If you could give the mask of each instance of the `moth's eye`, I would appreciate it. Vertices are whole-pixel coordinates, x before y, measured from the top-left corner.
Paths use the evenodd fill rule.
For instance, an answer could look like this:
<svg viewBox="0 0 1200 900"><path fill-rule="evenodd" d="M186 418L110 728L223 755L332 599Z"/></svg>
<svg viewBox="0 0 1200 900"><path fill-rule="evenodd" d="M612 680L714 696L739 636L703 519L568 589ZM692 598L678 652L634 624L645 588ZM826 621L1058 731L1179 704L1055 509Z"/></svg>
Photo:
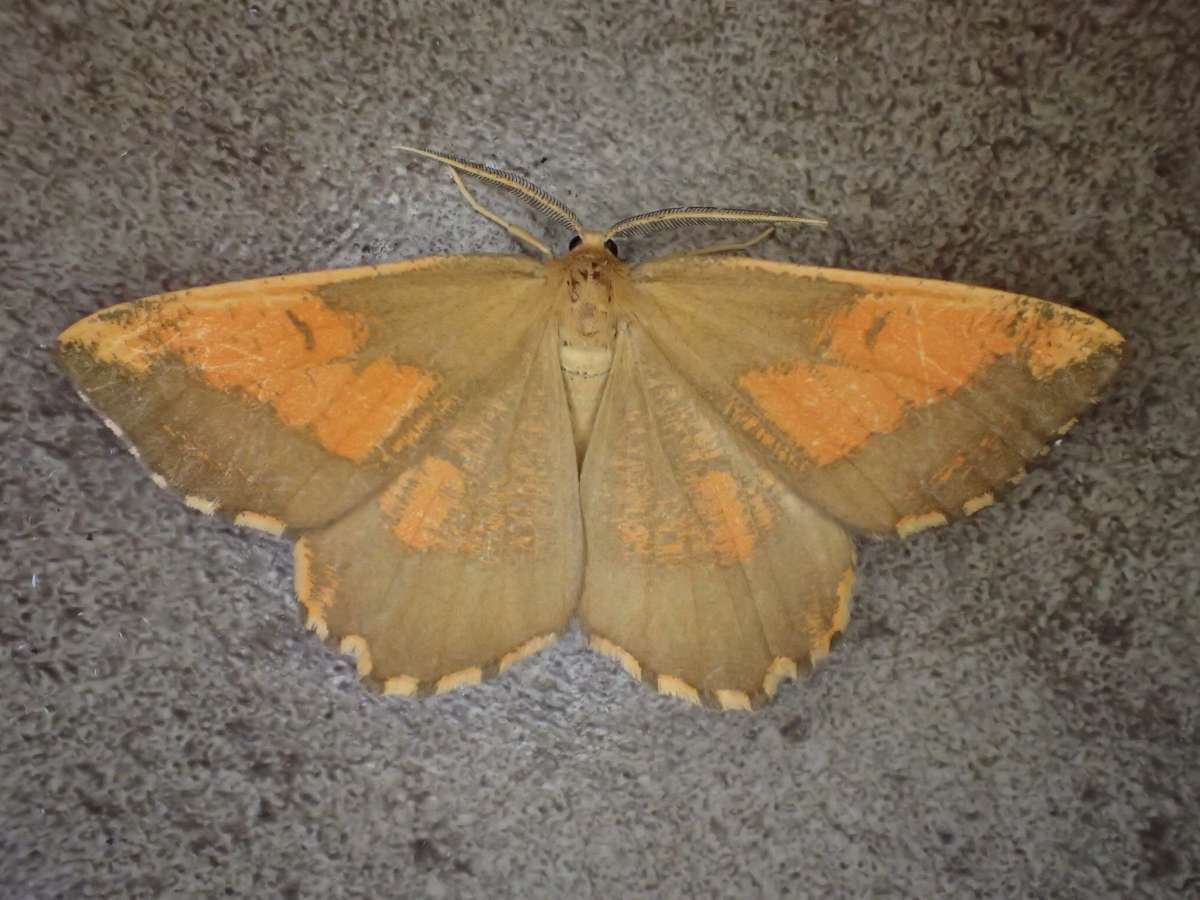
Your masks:
<svg viewBox="0 0 1200 900"><path fill-rule="evenodd" d="M619 250L617 245L613 239L609 239L605 241L605 248L615 257L619 258Z"/></svg>
<svg viewBox="0 0 1200 900"><path fill-rule="evenodd" d="M572 250L580 244L582 240L581 236L576 235L570 239L569 246L569 250Z"/></svg>

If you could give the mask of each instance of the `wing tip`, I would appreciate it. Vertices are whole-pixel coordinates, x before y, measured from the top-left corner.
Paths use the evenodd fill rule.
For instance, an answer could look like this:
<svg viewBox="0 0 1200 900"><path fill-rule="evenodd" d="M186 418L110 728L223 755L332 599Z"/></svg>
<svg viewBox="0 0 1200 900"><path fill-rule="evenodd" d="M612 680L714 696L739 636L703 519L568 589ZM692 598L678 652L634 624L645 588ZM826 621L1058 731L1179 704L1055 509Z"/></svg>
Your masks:
<svg viewBox="0 0 1200 900"><path fill-rule="evenodd" d="M76 387L76 395L96 414L129 454L141 463L152 482L159 488L170 492L190 509L210 517L219 513L233 524L259 531L278 537L287 535L289 531L287 523L277 516L247 509L225 508L218 500L199 494L188 492L186 486L171 483L167 477L151 468L132 439L121 425L101 411L82 390Z"/></svg>
<svg viewBox="0 0 1200 900"><path fill-rule="evenodd" d="M77 319L58 333L55 340L55 349L60 354L73 345L82 345L87 343L87 335L95 326L94 318L98 311L94 311Z"/></svg>
<svg viewBox="0 0 1200 900"><path fill-rule="evenodd" d="M890 528L875 532L883 536L894 536L905 539L924 531L954 523L973 516L1004 499L1011 490L1022 483L1031 469L1036 469L1057 445L1078 425L1080 418L1090 412L1100 401L1099 392L1089 398L1085 406L1056 427L1044 434L1042 443L1034 453L1020 460L1020 465L1005 476L990 483L989 487L953 506L947 505L924 512L905 515L896 520Z"/></svg>

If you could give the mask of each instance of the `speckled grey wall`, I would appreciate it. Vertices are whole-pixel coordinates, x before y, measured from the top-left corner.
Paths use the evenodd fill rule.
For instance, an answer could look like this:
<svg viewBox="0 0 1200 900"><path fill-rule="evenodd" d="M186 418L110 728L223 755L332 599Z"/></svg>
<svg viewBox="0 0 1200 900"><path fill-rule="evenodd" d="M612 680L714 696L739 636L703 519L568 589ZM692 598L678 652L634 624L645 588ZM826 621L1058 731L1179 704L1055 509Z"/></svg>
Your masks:
<svg viewBox="0 0 1200 900"><path fill-rule="evenodd" d="M1200 894L1197 707L1200 276L1200 28L1191 0L1051 2L563 3L547 9L508 3L407 3L399 13L350 2L146 3L0 3L0 498L0 822L0 893L7 897L162 896L863 896L1144 897ZM304 632L294 613L286 545L195 514L154 486L56 372L47 351L58 329L99 306L169 288L434 252L512 250L509 240L462 205L443 171L388 149L404 139L515 167L598 223L669 203L816 206L837 223L829 234L791 231L759 249L763 255L988 284L1065 302L1101 315L1129 337L1128 361L1107 399L1007 501L952 529L864 548L857 604L845 642L820 671L753 716L713 714L647 692L571 637L482 689L415 704L364 694L350 665Z"/></svg>

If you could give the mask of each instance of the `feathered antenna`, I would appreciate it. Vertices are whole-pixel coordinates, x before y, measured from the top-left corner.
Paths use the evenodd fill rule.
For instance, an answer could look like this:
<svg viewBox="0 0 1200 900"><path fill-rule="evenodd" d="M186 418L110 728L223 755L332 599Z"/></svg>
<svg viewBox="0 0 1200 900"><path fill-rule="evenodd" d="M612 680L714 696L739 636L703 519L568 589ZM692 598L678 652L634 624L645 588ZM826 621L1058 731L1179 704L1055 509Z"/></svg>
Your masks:
<svg viewBox="0 0 1200 900"><path fill-rule="evenodd" d="M663 231L715 221L805 224L819 226L828 225L827 220L816 215L802 216L750 209L702 207L677 207L644 213L621 220L609 228L605 235L606 240L621 234L644 236Z"/></svg>
<svg viewBox="0 0 1200 900"><path fill-rule="evenodd" d="M516 196L531 206L545 213L558 222L574 230L576 234L582 235L584 229L577 215L563 203L517 174L466 160L459 157L426 149L404 145L395 145L395 149L399 149L426 157L444 164L457 171L496 185Z"/></svg>

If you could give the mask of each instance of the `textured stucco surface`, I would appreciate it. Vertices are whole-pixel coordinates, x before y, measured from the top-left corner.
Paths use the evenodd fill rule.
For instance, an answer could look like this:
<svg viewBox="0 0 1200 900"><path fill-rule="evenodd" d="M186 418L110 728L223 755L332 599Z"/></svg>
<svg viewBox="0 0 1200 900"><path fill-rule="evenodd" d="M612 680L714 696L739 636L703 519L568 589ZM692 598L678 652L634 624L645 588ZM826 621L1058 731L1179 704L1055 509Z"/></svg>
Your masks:
<svg viewBox="0 0 1200 900"><path fill-rule="evenodd" d="M2 3L0 13L0 896L916 896L1145 897L1200 895L1198 659L1200 496L1200 166L1200 20L1192 1L1046 2L569 3L536 10L512 4L427 3L383 14L358 3L147 3ZM153 484L58 375L47 351L59 329L101 305L177 287L438 252L511 250L507 237L468 211L441 170L388 150L404 139L515 167L598 223L672 203L815 206L837 223L829 235L792 230L755 252L781 258L981 283L1065 302L1101 315L1129 338L1127 363L1105 400L1005 502L952 529L864 547L856 607L846 639L818 673L754 716L713 714L647 692L571 637L481 689L413 705L363 693L349 663L303 632L293 608L287 545L196 514Z"/></svg>

